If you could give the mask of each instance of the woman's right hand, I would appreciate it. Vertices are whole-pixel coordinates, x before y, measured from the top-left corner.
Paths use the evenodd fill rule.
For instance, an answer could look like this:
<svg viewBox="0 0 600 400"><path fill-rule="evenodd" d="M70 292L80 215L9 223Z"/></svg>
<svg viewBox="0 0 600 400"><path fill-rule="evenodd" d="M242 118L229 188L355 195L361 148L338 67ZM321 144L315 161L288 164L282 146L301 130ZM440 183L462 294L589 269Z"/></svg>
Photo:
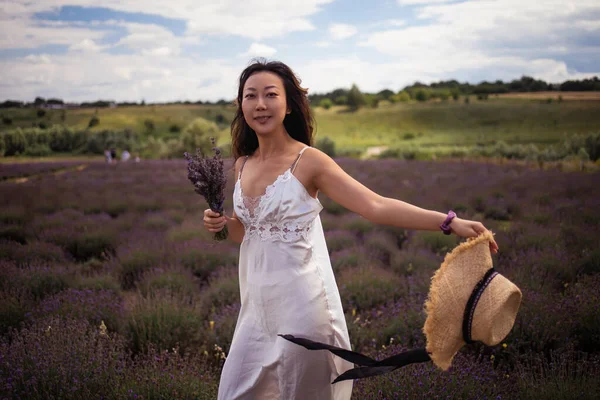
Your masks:
<svg viewBox="0 0 600 400"><path fill-rule="evenodd" d="M204 225L208 231L215 233L221 231L226 224L228 219L225 215L219 216L219 213L214 212L210 209L206 209L204 212Z"/></svg>

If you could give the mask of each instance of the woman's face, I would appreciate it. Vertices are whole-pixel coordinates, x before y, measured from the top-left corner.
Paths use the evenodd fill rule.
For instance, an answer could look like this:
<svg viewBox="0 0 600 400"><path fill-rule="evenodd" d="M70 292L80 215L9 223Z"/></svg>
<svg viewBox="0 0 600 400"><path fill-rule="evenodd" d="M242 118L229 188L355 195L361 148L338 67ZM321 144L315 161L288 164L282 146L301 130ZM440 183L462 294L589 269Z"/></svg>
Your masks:
<svg viewBox="0 0 600 400"><path fill-rule="evenodd" d="M289 111L287 107L286 95L282 79L276 74L264 71L253 74L249 77L245 83L242 95L242 111L247 124L255 131L257 135L268 134L283 128L283 121L286 115Z"/></svg>

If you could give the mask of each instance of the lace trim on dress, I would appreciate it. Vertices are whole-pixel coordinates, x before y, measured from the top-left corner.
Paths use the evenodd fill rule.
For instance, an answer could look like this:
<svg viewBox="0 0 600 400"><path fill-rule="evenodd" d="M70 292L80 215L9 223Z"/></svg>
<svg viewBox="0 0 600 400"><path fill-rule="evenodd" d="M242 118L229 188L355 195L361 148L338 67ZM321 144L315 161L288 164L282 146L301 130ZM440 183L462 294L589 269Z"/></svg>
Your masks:
<svg viewBox="0 0 600 400"><path fill-rule="evenodd" d="M312 226L312 223L306 224L279 224L262 222L260 225L250 225L245 228L245 232L244 241L248 240L254 237L258 237L263 241L280 240L286 242L296 241L300 239L307 239L308 234Z"/></svg>
<svg viewBox="0 0 600 400"><path fill-rule="evenodd" d="M244 241L257 236L263 241L274 240L280 240L286 242L290 242L302 239L307 239L308 235L313 224L313 220L294 223L278 223L265 221L260 219L262 206L274 195L276 189L279 184L288 181L294 177L293 171L301 155L309 147L306 147L300 152L298 157L291 167L286 170L277 177L273 183L266 187L265 191L262 195L255 197L244 195L241 183L241 177L245 162L243 163L238 175L236 183L237 202L240 206L242 217L241 219L244 225L245 230Z"/></svg>

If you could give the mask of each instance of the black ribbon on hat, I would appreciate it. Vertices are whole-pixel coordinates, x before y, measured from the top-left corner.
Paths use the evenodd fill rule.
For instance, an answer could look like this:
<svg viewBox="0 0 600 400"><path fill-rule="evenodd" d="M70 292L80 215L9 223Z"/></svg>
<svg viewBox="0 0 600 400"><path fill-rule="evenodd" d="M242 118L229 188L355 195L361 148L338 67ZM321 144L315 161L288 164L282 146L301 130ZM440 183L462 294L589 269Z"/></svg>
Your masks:
<svg viewBox="0 0 600 400"><path fill-rule="evenodd" d="M297 338L289 334L277 334L282 338L304 347L309 350L327 350L336 355L359 366L342 373L331 384L351 379L358 379L385 374L407 365L415 363L427 362L431 360L429 353L423 348L414 349L399 353L379 361L357 352L303 338ZM473 343L471 336L471 328L475 308L482 294L492 280L498 273L492 267L476 285L466 305L463 320L463 337L466 343Z"/></svg>

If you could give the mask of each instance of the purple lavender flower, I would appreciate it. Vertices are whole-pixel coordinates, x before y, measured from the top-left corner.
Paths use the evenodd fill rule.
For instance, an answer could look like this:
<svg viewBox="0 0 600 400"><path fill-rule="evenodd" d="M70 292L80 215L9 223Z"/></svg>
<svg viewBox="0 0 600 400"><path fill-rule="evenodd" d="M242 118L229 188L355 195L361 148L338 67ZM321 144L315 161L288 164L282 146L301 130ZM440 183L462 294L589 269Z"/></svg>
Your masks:
<svg viewBox="0 0 600 400"><path fill-rule="evenodd" d="M215 155L211 158L204 155L200 148L196 150L194 157L185 151L184 156L188 163L188 178L194 186L195 192L203 196L206 200L211 210L222 215L225 198L224 192L227 180L221 156L221 150L215 146L215 139L211 137L211 141ZM227 225L222 230L214 235L214 240L225 240L228 236Z"/></svg>

